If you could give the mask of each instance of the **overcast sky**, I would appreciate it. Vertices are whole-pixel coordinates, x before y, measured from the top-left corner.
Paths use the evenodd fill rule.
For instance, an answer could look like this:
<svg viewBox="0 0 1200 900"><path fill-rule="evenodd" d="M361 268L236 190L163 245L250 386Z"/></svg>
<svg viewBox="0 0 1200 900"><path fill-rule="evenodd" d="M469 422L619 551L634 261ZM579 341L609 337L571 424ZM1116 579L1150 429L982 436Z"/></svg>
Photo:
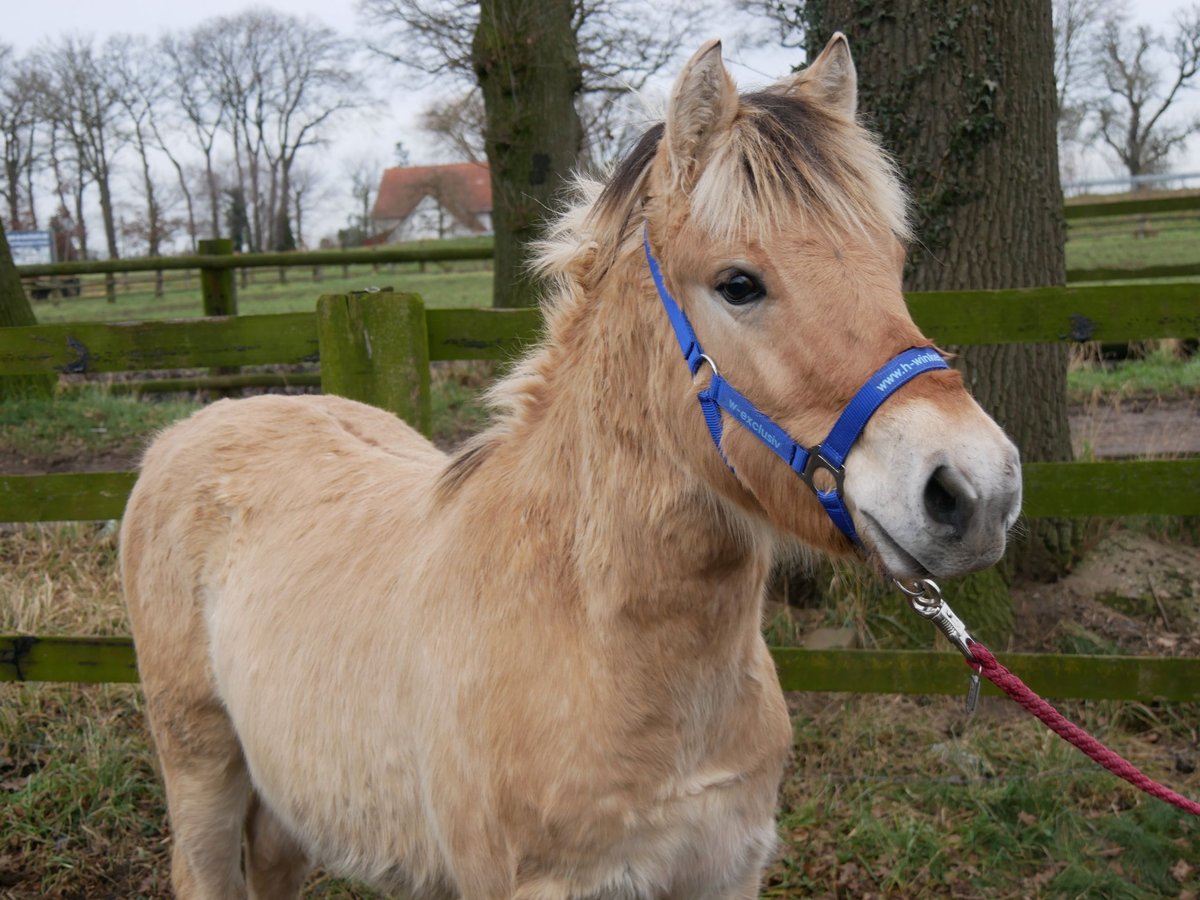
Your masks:
<svg viewBox="0 0 1200 900"><path fill-rule="evenodd" d="M23 51L65 33L92 35L100 39L121 31L155 38L168 31L185 29L217 16L235 14L252 7L265 7L303 17L309 16L347 36L367 39L358 15L356 0L208 0L204 3L150 2L141 0L10 0L0 22L0 39ZM434 152L415 133L416 116L427 102L437 97L436 87L416 86L413 74L382 62L374 73L374 88L383 98L391 98L391 112L380 121L364 123L369 130L383 132L381 151L388 157L395 140L404 140L417 162L431 161L423 158ZM802 59L798 51L767 49L741 50L738 34L720 34L722 27L731 30L727 21L717 20L703 37L721 36L726 56L734 75L741 85L764 84L787 72ZM666 86L675 73L664 76Z"/></svg>
<svg viewBox="0 0 1200 900"><path fill-rule="evenodd" d="M189 28L215 16L237 13L255 5L313 18L349 37L363 37L355 0L214 0L205 3L135 0L6 0L0 22L0 39L24 52L68 32L102 39L114 33L125 32L156 38L167 31ZM414 88L414 77L394 66L378 65L370 78L375 93L386 101L386 108L343 125L344 139L335 142L326 158L337 173L329 176L333 189L344 180L349 194L349 179L341 174L348 159L369 156L391 165L393 144L403 140L415 163L437 161L436 152L415 128L419 111L438 96L436 88ZM749 25L744 14L727 13L715 18L708 31L723 38L726 58L741 87L766 83L788 72L801 59L797 51L769 50L739 47L738 32ZM1175 11L1185 4L1179 0L1138 0L1133 19L1161 29L1170 24ZM319 229L323 235L343 226L352 204L338 199L323 215L330 225ZM1200 136L1194 139L1187 155L1175 159L1175 171L1200 171ZM1117 173L1115 167L1096 161L1087 176L1104 177ZM1200 113L1200 91L1193 90L1185 101L1194 114ZM665 92L673 72L650 91Z"/></svg>

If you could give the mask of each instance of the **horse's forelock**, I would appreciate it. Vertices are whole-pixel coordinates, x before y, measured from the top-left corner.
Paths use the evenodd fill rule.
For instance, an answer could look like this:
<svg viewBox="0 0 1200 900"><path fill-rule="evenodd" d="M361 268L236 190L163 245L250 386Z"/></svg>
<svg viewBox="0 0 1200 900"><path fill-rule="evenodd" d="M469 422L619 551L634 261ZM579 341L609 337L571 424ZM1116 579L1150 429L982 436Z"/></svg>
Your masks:
<svg viewBox="0 0 1200 900"><path fill-rule="evenodd" d="M770 90L742 95L740 112L729 140L715 151L691 194L692 217L709 233L728 237L764 234L774 228L792 225L823 232L892 232L903 241L910 238L907 202L893 163L871 134L856 123L802 98Z"/></svg>
<svg viewBox="0 0 1200 900"><path fill-rule="evenodd" d="M743 94L732 132L714 148L690 196L696 222L715 236L757 234L798 220L801 227L832 231L890 231L903 241L911 238L906 198L892 161L870 133L857 124L816 105L811 100L772 90ZM542 249L542 271L560 271L573 246L615 251L628 235L632 218L646 195L647 175L664 136L663 122L650 127L616 168L602 190L581 190L576 207L568 210Z"/></svg>

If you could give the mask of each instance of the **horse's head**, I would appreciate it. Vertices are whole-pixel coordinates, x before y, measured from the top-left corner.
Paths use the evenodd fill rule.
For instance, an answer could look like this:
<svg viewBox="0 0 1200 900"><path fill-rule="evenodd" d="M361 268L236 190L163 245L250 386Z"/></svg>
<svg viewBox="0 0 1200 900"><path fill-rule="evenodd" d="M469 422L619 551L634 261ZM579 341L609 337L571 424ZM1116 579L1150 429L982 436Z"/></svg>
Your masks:
<svg viewBox="0 0 1200 900"><path fill-rule="evenodd" d="M890 160L855 119L856 75L846 40L838 34L810 67L762 92L739 96L713 41L688 62L673 89L664 126L648 133L607 190L602 205L616 206L624 195L627 221L644 226L667 287L690 321L704 350L730 384L806 448L821 443L851 398L883 364L905 348L932 346L908 314L901 289L907 205ZM1017 448L968 395L957 372L939 369L905 383L872 417L844 463L844 497L858 534L886 570L897 577L957 575L998 561L1020 506L1021 486ZM694 398L712 375L707 359L696 368L693 392L679 397L677 416L681 454L728 498L812 545L835 552L850 547L805 484L754 433L725 412L720 455L714 450ZM662 316L664 360L672 384L688 377Z"/></svg>

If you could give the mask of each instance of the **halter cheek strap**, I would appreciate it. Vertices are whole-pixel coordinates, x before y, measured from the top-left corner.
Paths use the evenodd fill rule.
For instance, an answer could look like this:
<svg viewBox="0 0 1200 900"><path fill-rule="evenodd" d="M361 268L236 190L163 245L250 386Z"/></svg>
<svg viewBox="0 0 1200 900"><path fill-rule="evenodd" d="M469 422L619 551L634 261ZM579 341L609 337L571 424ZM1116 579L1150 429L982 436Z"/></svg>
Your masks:
<svg viewBox="0 0 1200 900"><path fill-rule="evenodd" d="M695 376L703 364L707 363L713 374L708 386L699 392L698 398L709 433L722 458L723 411L749 431L785 462L813 492L837 527L855 544L861 544L843 499L845 459L868 421L880 405L911 379L922 373L948 367L938 352L929 348L911 348L895 356L870 377L850 401L823 442L817 446L805 448L724 379L714 362L704 351L688 318L666 287L660 267L650 248L648 232L644 232L644 249L651 274L691 374ZM834 488L825 492L816 486L815 477L819 470L828 471L834 482Z"/></svg>

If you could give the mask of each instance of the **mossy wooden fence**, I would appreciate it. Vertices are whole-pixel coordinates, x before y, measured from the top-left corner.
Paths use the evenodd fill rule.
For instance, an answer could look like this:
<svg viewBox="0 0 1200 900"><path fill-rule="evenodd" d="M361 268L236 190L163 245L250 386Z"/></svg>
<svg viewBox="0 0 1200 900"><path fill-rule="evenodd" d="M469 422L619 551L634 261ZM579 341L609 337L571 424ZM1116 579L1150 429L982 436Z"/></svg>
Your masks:
<svg viewBox="0 0 1200 900"><path fill-rule="evenodd" d="M0 329L0 374L96 372L318 361L324 389L387 407L428 433L430 361L510 358L537 338L541 323L537 310L426 310L416 295L383 292L321 297L316 313L116 324L81 323ZM1192 284L1156 284L1124 287L1073 287L1024 290L912 294L908 304L922 329L943 344L1143 340L1200 337L1200 287ZM1120 516L1144 514L1200 515L1200 458L1178 460L1029 464L1025 465L1025 516ZM785 689L890 693L957 693L963 689L965 668L959 654L920 651L814 650L783 648L774 651ZM1005 659L1033 688L1051 697L1200 701L1200 659L1014 654ZM0 635L0 680L108 682L137 680L133 650L127 638L44 637ZM0 476L0 522L116 519L121 515L134 472Z"/></svg>

